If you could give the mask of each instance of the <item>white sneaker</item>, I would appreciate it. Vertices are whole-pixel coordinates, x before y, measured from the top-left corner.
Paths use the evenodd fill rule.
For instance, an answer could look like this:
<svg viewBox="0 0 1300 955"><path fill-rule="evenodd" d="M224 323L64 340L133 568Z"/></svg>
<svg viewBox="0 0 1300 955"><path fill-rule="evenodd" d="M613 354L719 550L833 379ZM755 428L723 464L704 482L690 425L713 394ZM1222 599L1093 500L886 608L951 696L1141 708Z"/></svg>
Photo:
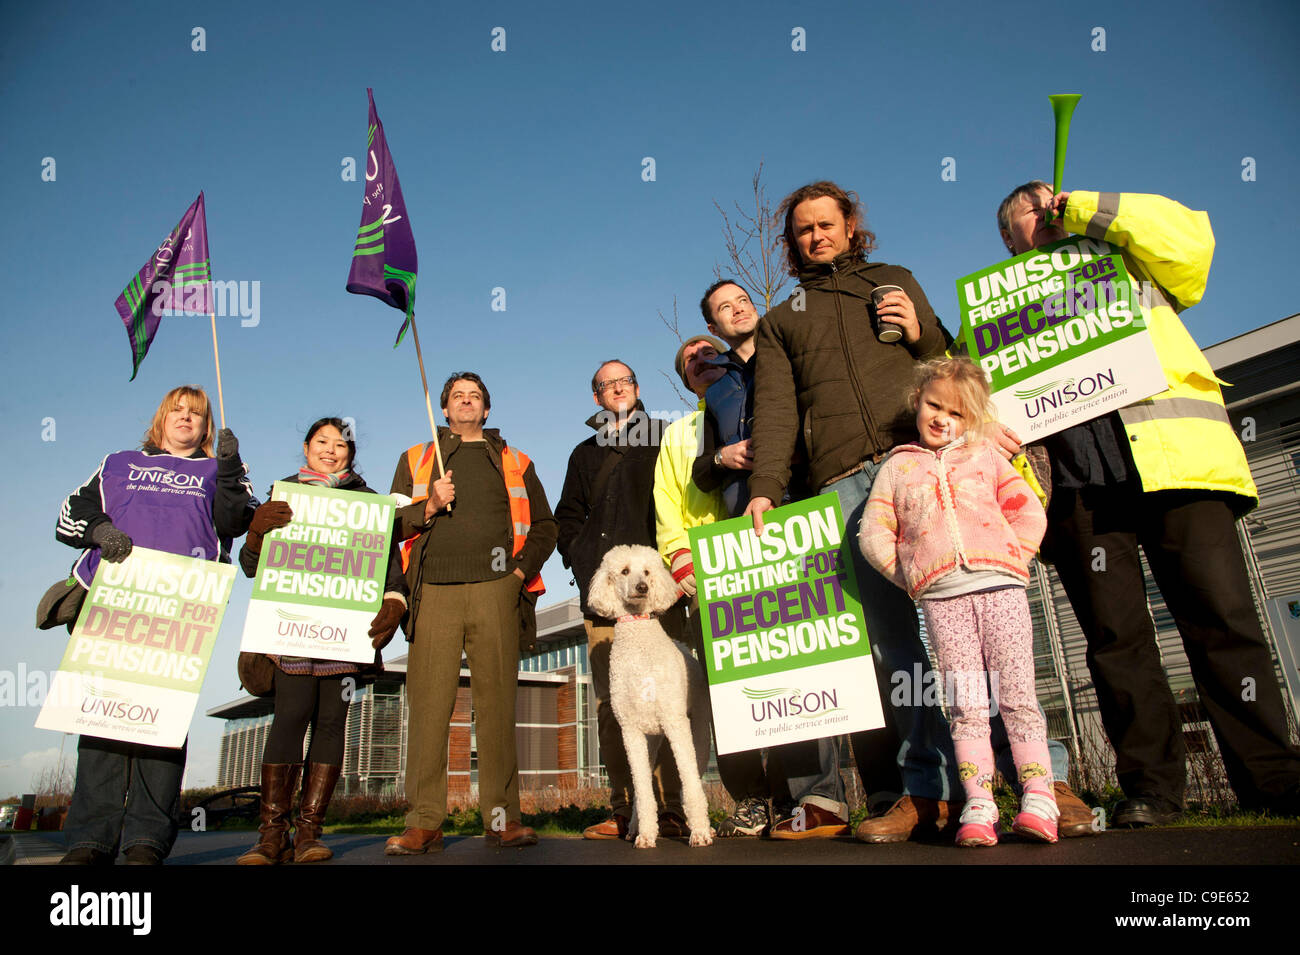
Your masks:
<svg viewBox="0 0 1300 955"><path fill-rule="evenodd" d="M960 824L955 841L957 845L969 847L996 845L998 841L997 828L999 813L997 806L991 798L974 798L967 801L959 819Z"/></svg>
<svg viewBox="0 0 1300 955"><path fill-rule="evenodd" d="M1016 817L1013 824L1013 831L1030 839L1051 844L1058 841L1058 821L1060 813L1053 794L1027 790L1022 797L1020 813Z"/></svg>

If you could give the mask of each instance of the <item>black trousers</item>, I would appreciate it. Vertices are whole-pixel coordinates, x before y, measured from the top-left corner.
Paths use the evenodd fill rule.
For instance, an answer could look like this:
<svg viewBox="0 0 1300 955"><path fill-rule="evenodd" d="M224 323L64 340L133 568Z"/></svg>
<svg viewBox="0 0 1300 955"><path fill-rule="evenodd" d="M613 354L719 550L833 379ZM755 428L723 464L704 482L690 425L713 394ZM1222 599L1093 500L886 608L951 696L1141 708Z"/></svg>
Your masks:
<svg viewBox="0 0 1300 955"><path fill-rule="evenodd" d="M1252 597L1232 512L1224 498L1193 491L1138 492L1091 487L1080 492L1059 489L1052 498L1043 555L1055 565L1087 641L1087 662L1093 677L1103 723L1116 754L1116 772L1125 796L1155 798L1182 805L1186 780L1185 751L1178 711L1160 661L1138 553L1141 547L1182 638L1200 700L1219 743L1228 777L1243 808L1266 808L1285 792L1300 786L1300 752L1290 745L1282 698Z"/></svg>
<svg viewBox="0 0 1300 955"><path fill-rule="evenodd" d="M303 762L302 747L308 725L312 724L312 738L306 762L342 766L348 702L343 698L342 676L326 677L287 674L277 668L275 675L274 718L264 751L263 762L270 764L290 764Z"/></svg>

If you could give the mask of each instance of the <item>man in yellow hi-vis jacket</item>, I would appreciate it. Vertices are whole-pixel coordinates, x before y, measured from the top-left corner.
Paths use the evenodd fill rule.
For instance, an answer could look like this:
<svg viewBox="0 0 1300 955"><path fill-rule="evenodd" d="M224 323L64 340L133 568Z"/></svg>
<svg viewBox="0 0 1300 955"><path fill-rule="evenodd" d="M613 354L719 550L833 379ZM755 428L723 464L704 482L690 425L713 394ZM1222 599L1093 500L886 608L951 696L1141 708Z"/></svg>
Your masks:
<svg viewBox="0 0 1300 955"><path fill-rule="evenodd" d="M1215 245L1207 214L1155 195L1075 191L1054 195L1046 182L1035 181L1016 188L1002 203L997 218L1007 249L1017 255L1077 233L1109 241L1121 249L1168 386L1167 391L1046 438L1054 485L1042 555L1055 565L1088 642L1087 658L1106 731L1116 752L1118 777L1125 794L1112 822L1118 826L1142 826L1169 821L1181 811L1186 778L1181 719L1164 674L1147 605L1138 547L1142 549L1182 636L1200 699L1221 748L1228 776L1243 808L1300 813L1300 752L1290 745L1281 696L1252 597L1234 521L1257 504L1257 491L1222 398L1220 382L1177 315L1203 296Z"/></svg>

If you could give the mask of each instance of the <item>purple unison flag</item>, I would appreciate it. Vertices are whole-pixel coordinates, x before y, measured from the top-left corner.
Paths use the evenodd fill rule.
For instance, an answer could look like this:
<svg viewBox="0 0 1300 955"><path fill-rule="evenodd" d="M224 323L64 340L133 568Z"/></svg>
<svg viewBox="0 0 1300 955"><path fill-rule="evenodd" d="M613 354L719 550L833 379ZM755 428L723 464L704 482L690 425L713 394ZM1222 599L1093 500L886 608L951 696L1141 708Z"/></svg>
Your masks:
<svg viewBox="0 0 1300 955"><path fill-rule="evenodd" d="M127 330L133 352L133 380L152 342L165 312L182 310L206 313L211 310L210 268L203 192L199 193L173 231L166 237L114 302Z"/></svg>
<svg viewBox="0 0 1300 955"><path fill-rule="evenodd" d="M371 295L404 312L406 316L393 347L400 344L413 314L418 264L415 243L395 168L375 106L372 90L368 87L369 123L365 187L361 220L346 288L348 292Z"/></svg>

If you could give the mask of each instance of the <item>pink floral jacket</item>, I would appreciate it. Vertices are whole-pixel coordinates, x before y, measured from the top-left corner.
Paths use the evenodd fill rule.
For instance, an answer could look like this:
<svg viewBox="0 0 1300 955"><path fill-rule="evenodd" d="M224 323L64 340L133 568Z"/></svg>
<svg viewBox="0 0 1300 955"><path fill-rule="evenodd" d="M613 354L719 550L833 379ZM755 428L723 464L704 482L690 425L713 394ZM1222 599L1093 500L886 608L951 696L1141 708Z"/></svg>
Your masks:
<svg viewBox="0 0 1300 955"><path fill-rule="evenodd" d="M1046 532L1046 515L1038 499L1017 471L987 441L968 445L963 438L936 453L915 443L894 447L875 478L860 527L859 546L870 564L917 599L935 582L961 565L972 570L1002 570L1028 581L1028 564Z"/></svg>

